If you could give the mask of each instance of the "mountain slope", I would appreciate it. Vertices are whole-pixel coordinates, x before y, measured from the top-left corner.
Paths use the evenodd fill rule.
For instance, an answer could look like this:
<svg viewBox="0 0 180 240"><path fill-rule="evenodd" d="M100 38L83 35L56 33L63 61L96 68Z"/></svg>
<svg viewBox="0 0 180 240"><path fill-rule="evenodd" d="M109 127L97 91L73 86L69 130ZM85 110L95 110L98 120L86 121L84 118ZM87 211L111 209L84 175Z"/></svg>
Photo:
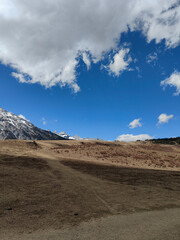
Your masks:
<svg viewBox="0 0 180 240"><path fill-rule="evenodd" d="M46 131L39 128L33 125L33 124L26 120L1 108L0 109L0 140L7 139L15 139L34 140L65 140L62 137L49 131Z"/></svg>
<svg viewBox="0 0 180 240"><path fill-rule="evenodd" d="M65 132L60 132L58 135L66 139L70 140L74 140L76 139Z"/></svg>

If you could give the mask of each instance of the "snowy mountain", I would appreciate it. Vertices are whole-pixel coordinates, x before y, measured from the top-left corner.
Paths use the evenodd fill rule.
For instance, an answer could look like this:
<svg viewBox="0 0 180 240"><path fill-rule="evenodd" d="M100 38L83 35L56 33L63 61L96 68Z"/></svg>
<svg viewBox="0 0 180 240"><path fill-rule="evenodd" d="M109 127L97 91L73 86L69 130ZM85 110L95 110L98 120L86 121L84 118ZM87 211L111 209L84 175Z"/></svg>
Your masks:
<svg viewBox="0 0 180 240"><path fill-rule="evenodd" d="M83 140L83 138L82 138L77 135L75 135L74 138L76 140Z"/></svg>
<svg viewBox="0 0 180 240"><path fill-rule="evenodd" d="M66 139L71 140L88 140L86 141L91 140L97 140L99 139L91 138L87 138L89 137L83 138L82 138L77 135L73 136L73 137L69 135L65 132L62 132L58 133L58 135ZM56 133L56 131L53 132Z"/></svg>
<svg viewBox="0 0 180 240"><path fill-rule="evenodd" d="M75 140L75 138L69 135L65 132L60 132L58 135L66 139L71 140Z"/></svg>
<svg viewBox="0 0 180 240"><path fill-rule="evenodd" d="M0 109L0 140L7 139L15 139L34 140L64 140L64 138L60 136L49 131L41 130L43 129L38 128L21 116L18 116L11 113L1 108Z"/></svg>

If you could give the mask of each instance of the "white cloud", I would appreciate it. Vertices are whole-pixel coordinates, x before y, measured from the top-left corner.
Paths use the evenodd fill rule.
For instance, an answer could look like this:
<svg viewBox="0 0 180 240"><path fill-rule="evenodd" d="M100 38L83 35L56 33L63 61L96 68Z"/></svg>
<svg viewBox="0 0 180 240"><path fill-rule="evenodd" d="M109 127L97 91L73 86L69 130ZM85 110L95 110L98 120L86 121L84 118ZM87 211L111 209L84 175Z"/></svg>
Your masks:
<svg viewBox="0 0 180 240"><path fill-rule="evenodd" d="M164 113L160 114L160 116L158 118L158 126L160 124L167 123L169 123L167 122L175 116L173 115L168 115Z"/></svg>
<svg viewBox="0 0 180 240"><path fill-rule="evenodd" d="M167 47L174 47L178 45L180 41L180 8L178 0L135 0L123 0L119 1L115 0L81 0L55 0L51 1L47 0L33 0L29 1L19 0L0 0L0 61L4 64L9 65L14 68L13 76L21 82L34 83L39 83L47 87L50 87L58 84L61 86L68 86L76 92L80 90L76 78L76 70L79 58L83 52L88 52L95 63L113 49L117 49L117 44L122 32L127 31L129 26L130 31L141 30L147 38L147 41L154 39L158 42L165 39ZM115 58L111 65L112 70L115 74L119 74L121 70L127 66L126 60L121 66Z"/></svg>
<svg viewBox="0 0 180 240"><path fill-rule="evenodd" d="M152 2L151 7L149 6L152 10L145 12L145 13L143 17L143 29L144 33L147 37L148 42L149 42L154 39L155 39L156 43L160 43L164 38L168 47L176 47L180 42L180 4L179 0L166 1L160 0L158 1L151 1ZM163 4L161 10L159 4ZM145 1L147 5L150 0L149 1ZM156 5L157 9L153 9Z"/></svg>
<svg viewBox="0 0 180 240"><path fill-rule="evenodd" d="M86 64L88 71L89 69L91 64L90 59L86 52L85 51L82 55L84 63Z"/></svg>
<svg viewBox="0 0 180 240"><path fill-rule="evenodd" d="M172 73L170 77L165 79L166 80L161 81L160 85L164 87L164 88L169 85L171 87L175 87L176 89L176 93L175 91L174 95L179 95L180 93L180 72L174 71L176 72Z"/></svg>
<svg viewBox="0 0 180 240"><path fill-rule="evenodd" d="M113 59L107 68L108 69L110 73L114 73L117 76L121 75L119 74L121 73L128 68L129 64L132 60L130 56L128 56L128 54L130 50L129 48L124 48L126 49L121 49L119 52L114 55Z"/></svg>
<svg viewBox="0 0 180 240"><path fill-rule="evenodd" d="M25 116L24 116L21 114L18 115L18 116L23 119L27 121L28 121Z"/></svg>
<svg viewBox="0 0 180 240"><path fill-rule="evenodd" d="M47 125L47 122L45 118L43 116L42 121L43 126L44 125Z"/></svg>
<svg viewBox="0 0 180 240"><path fill-rule="evenodd" d="M142 125L140 121L142 120L140 119L135 119L129 124L129 128L133 129L137 127L142 127Z"/></svg>
<svg viewBox="0 0 180 240"><path fill-rule="evenodd" d="M157 53L155 52L153 53L148 55L146 59L147 63L149 63L149 64L153 62L157 61L158 57Z"/></svg>
<svg viewBox="0 0 180 240"><path fill-rule="evenodd" d="M128 142L140 140L142 141L150 139L153 139L153 137L148 135L148 134L133 135L131 134L122 134L124 135L120 135L119 138L118 136L116 140L119 141L123 141Z"/></svg>
<svg viewBox="0 0 180 240"><path fill-rule="evenodd" d="M13 17L11 16L16 17L18 13L17 9L15 5L15 1L9 0L1 0L0 3L0 15L1 15L6 18L8 18L6 19Z"/></svg>

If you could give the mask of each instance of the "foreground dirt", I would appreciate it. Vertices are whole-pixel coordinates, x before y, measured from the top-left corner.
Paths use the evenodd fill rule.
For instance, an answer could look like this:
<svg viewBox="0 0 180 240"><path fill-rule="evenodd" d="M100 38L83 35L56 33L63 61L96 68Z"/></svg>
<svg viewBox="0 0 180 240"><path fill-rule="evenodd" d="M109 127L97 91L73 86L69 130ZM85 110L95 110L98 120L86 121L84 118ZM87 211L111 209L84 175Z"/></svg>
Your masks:
<svg viewBox="0 0 180 240"><path fill-rule="evenodd" d="M8 239L8 236L13 234L13 239L21 239L15 236L26 236L23 234L32 234L39 231L43 234L44 231L67 231L64 229L76 229L89 220L93 224L100 218L104 217L104 219L109 216L117 217L120 225L127 217L121 219L120 215L134 216L138 216L139 212L146 212L146 217L139 220L143 224L144 219L148 220L148 215L151 211L162 210L163 221L166 221L167 215L163 212L170 208L174 215L176 220L170 228L179 229L178 214L179 210L175 211L180 205L180 173L179 169L180 163L180 151L179 146L168 146L156 145L148 143L120 143L98 142L54 141L0 141L0 238ZM91 239L87 237L79 238L49 238L46 239ZM105 219L102 226L107 227ZM148 231L148 226L144 223ZM156 238L146 238L149 239L158 239ZM151 219L153 224L153 216Z"/></svg>
<svg viewBox="0 0 180 240"><path fill-rule="evenodd" d="M52 229L42 230L37 231L31 234L17 234L15 235L11 233L6 234L6 236L1 235L2 240L42 240L60 240L64 239L69 240L78 240L82 239L91 240L142 240L179 240L180 234L180 209L166 209L166 210L147 212L140 213L136 213L129 215L115 215L99 219L94 220L89 222L82 222L79 226L69 227L68 226L64 229L56 230Z"/></svg>

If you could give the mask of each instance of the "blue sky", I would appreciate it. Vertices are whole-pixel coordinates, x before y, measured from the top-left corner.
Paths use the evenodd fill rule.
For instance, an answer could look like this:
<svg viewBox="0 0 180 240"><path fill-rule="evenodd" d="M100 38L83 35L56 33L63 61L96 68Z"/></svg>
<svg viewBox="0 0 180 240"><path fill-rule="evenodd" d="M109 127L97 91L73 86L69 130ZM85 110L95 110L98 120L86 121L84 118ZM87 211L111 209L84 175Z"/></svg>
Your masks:
<svg viewBox="0 0 180 240"><path fill-rule="evenodd" d="M21 35L22 30L20 23L16 20L18 27L15 36L15 45L9 39L9 45L0 39L0 107L16 114L21 114L40 128L67 132L72 136L76 134L82 137L99 138L106 140L115 140L119 135L121 139L137 139L137 135L145 134L149 137L161 138L180 136L180 40L177 33L180 20L179 15L179 6L173 8L176 14L176 20L174 24L163 23L167 30L166 35L157 31L154 26L146 32L142 27L134 27L135 21L127 22L125 29L114 28L115 22L109 25L109 31L115 38L110 37L98 44L99 33L93 33L95 40L88 36L88 32L82 32L86 38L87 46L81 40L75 38L74 43L60 49L56 47L56 40L61 42L61 35L54 37L53 42L47 39L48 45L40 50L33 52L34 48L31 42L25 41ZM165 5L161 6L163 1L159 1L159 12L152 10L154 5L145 11L154 11L154 15L159 18L163 8L167 8L169 1L164 1ZM169 19L174 12L168 12L166 16L160 17ZM42 46L45 42L38 35L37 40ZM11 20L12 16L4 16L4 22ZM59 75L55 67L56 63L62 71ZM71 38L77 33L71 32L66 38ZM17 10L23 3L19 1L19 6L11 7ZM148 21L153 23L157 19L151 19ZM66 50L66 55L58 55ZM31 9L31 6L22 6L26 8ZM77 43L82 45L76 49ZM47 47L51 49L46 53ZM171 26L173 26L173 37ZM9 32L13 31L10 27Z"/></svg>

